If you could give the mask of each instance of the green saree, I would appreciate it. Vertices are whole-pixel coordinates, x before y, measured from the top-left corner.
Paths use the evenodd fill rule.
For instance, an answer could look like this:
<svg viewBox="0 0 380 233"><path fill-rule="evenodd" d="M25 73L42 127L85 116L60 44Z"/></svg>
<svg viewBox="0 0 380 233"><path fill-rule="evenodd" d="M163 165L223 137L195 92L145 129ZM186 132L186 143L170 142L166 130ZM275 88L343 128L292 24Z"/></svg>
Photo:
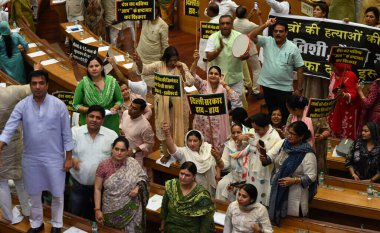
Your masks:
<svg viewBox="0 0 380 233"><path fill-rule="evenodd" d="M201 185L197 184L195 188L190 193L185 196L183 196L178 179L173 179L166 182L165 186L166 190L163 200L161 210L161 219L165 220L164 233L202 233L215 232L215 227L213 217L215 210L215 208L209 193Z"/></svg>

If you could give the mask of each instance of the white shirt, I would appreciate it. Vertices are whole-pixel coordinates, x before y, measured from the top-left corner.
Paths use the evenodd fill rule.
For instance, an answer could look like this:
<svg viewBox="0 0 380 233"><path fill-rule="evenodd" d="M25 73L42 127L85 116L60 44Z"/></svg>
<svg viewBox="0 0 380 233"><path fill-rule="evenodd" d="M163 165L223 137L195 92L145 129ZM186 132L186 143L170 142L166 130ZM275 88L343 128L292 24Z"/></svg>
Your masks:
<svg viewBox="0 0 380 233"><path fill-rule="evenodd" d="M73 158L80 159L79 170L75 170L74 168L70 169L70 173L74 179L83 185L94 185L96 169L101 161L111 156L112 143L118 136L114 131L102 126L94 139L93 140L88 131L87 124L80 127L76 127L72 128L72 134L74 145L73 154Z"/></svg>
<svg viewBox="0 0 380 233"><path fill-rule="evenodd" d="M230 0L222 0L221 2L215 1L215 2L219 7L219 16L226 15L231 15L231 16L235 13L236 9L238 6L234 1ZM209 16L207 14L207 6L204 12L205 16Z"/></svg>

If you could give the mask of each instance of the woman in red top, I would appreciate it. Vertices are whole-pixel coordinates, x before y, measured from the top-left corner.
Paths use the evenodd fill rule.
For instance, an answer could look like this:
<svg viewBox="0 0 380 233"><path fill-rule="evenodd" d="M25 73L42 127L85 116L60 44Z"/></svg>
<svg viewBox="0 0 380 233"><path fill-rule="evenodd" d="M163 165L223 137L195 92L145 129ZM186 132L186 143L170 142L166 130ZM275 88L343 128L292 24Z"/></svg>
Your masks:
<svg viewBox="0 0 380 233"><path fill-rule="evenodd" d="M329 94L329 98L337 98L337 103L334 110L330 115L328 119L329 125L334 137L341 138L349 138L355 141L356 137L356 132L359 114L360 102L356 88L358 83L358 79L354 72L351 69L351 65L340 63L333 64L333 71L330 78Z"/></svg>

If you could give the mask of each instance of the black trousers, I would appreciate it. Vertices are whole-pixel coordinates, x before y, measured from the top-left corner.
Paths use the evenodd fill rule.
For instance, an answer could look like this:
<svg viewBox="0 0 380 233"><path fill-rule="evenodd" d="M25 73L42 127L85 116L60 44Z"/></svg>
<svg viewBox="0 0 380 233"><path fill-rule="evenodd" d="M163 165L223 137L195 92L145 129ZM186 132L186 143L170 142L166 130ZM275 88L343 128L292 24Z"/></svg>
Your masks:
<svg viewBox="0 0 380 233"><path fill-rule="evenodd" d="M286 124L287 119L289 115L289 112L286 106L286 101L288 97L292 95L293 92L288 92L270 88L262 86L265 100L269 113L271 113L273 109L277 107L281 109L282 115L282 125Z"/></svg>

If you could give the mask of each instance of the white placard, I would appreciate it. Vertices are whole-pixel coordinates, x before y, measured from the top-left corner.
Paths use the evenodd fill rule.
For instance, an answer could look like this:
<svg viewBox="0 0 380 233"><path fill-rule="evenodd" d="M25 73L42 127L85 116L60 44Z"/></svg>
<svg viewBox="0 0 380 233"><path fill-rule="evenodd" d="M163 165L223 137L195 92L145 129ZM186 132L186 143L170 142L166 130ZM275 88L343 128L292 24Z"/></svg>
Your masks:
<svg viewBox="0 0 380 233"><path fill-rule="evenodd" d="M80 41L81 43L88 44L94 42L96 42L95 38L91 37L84 39Z"/></svg>
<svg viewBox="0 0 380 233"><path fill-rule="evenodd" d="M146 208L151 210L156 211L160 208L161 208L163 196L156 194L155 195L149 198L148 203L146 207Z"/></svg>
<svg viewBox="0 0 380 233"><path fill-rule="evenodd" d="M47 60L41 61L41 63L44 67L45 66L56 63L59 61L55 59L51 59Z"/></svg>
<svg viewBox="0 0 380 233"><path fill-rule="evenodd" d="M46 53L42 51L38 51L36 52L35 52L27 54L28 56L32 57L36 57L45 55Z"/></svg>

